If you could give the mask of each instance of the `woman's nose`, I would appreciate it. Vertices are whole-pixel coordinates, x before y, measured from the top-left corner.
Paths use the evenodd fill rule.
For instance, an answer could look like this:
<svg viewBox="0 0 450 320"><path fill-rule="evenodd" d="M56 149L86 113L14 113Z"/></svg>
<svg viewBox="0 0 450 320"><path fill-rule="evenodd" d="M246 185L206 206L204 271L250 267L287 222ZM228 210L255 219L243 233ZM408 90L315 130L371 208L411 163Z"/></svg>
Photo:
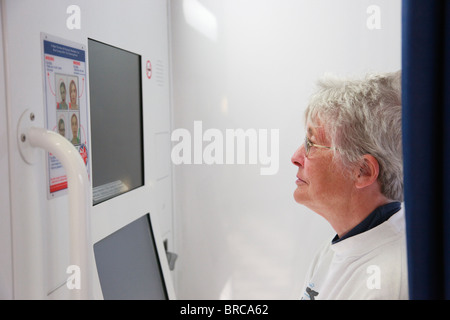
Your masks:
<svg viewBox="0 0 450 320"><path fill-rule="evenodd" d="M305 151L304 145L301 145L295 152L291 158L291 162L295 165L298 166L302 166L304 165Z"/></svg>

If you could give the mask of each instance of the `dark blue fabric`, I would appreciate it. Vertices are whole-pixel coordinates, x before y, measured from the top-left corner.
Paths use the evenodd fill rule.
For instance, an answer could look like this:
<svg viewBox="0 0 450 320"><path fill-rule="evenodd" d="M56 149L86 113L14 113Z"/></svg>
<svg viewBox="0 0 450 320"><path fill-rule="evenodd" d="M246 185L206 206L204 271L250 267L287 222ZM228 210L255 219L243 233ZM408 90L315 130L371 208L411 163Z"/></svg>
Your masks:
<svg viewBox="0 0 450 320"><path fill-rule="evenodd" d="M398 212L401 208L401 202L392 202L381 206L377 208L371 213L360 223L343 236L340 239L337 234L332 240L332 244L338 243L338 242L358 234L362 233L371 229L375 227L389 219L394 213Z"/></svg>
<svg viewBox="0 0 450 320"><path fill-rule="evenodd" d="M402 91L405 206L408 258L409 291L410 299L450 299L450 145L450 20L450 0L402 0Z"/></svg>

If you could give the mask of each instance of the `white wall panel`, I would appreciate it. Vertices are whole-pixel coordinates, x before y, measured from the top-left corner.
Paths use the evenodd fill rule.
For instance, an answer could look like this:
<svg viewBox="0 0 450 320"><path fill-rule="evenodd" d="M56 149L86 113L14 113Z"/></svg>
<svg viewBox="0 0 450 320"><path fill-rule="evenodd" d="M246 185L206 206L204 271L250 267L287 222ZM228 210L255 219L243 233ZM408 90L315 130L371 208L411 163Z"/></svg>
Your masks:
<svg viewBox="0 0 450 320"><path fill-rule="evenodd" d="M156 212L166 229L158 232L169 238L173 237L171 206L166 205L163 213L156 204L156 193L166 201L171 203L171 171L164 168L168 183L164 184L164 190L158 190L157 180L161 175L156 164L160 153L166 153L170 147L168 139L156 145L155 133L170 132L170 97L168 13L166 0L111 0L95 1L79 0L73 1L61 0L6 0L2 3L2 52L5 56L5 74L0 74L0 85L2 92L6 81L8 100L6 106L2 96L0 112L0 142L5 151L1 153L0 169L2 174L2 228L11 228L9 233L1 231L4 238L12 237L12 259L8 259L13 269L12 291L16 299L39 298L52 298L54 294L47 295L60 286L64 287L68 262L67 237L68 232L67 195L47 201L46 184L46 164L45 153L41 151L35 164L29 165L24 162L19 153L16 133L19 119L26 109L35 112L35 126L41 127L45 126L41 42L41 32L69 41L86 45L90 38L139 54L142 58L142 86L144 132L145 186L139 188L92 208L92 239L97 241L143 214ZM66 25L72 13L68 8L72 5L79 6L79 28L70 28ZM146 78L145 69L147 59L155 66L151 79ZM8 254L8 243L2 238L1 252L2 258ZM5 128L6 118L9 129L6 136ZM11 212L11 223L8 224L8 213ZM4 175L7 167L10 179ZM57 299L66 295L56 293Z"/></svg>
<svg viewBox="0 0 450 320"><path fill-rule="evenodd" d="M8 141L8 123L7 119L8 115L6 107L6 93L5 72L3 50L3 40L0 44L0 98L0 160L0 176L3 182L0 185L0 243L3 243L0 247L0 299L13 299L12 258L12 247L11 222L10 199L9 181L10 175L9 176ZM0 4L0 32L3 38L1 19L2 20L1 12L3 11L1 2Z"/></svg>

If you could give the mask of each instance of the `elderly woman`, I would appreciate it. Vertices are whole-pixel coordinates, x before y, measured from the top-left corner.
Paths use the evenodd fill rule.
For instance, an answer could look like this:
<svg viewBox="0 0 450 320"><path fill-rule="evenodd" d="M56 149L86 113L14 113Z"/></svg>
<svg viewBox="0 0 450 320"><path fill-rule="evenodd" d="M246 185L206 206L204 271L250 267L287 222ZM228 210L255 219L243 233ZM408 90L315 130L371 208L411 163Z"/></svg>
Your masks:
<svg viewBox="0 0 450 320"><path fill-rule="evenodd" d="M306 135L304 143L292 156L292 162L298 169L294 199L325 218L336 232L336 236L317 254L307 275L302 299L408 299L407 265L403 202L403 185L401 123L401 72L367 75L363 80L351 80L328 78L320 81L318 90L312 97L306 111Z"/></svg>

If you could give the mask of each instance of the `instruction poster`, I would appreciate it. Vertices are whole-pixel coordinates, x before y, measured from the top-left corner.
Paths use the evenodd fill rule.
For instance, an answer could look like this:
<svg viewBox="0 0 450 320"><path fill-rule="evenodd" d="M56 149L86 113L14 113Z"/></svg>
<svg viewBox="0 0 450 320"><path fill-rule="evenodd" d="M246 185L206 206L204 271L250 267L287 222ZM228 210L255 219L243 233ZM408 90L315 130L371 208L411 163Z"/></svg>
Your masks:
<svg viewBox="0 0 450 320"><path fill-rule="evenodd" d="M86 91L87 81L85 45L70 42L45 34L41 34L43 63L44 99L47 129L56 132L71 142L74 146L84 161L89 176L89 166L88 155L89 151L88 120L88 104ZM47 161L48 195L49 199L67 192L67 178L63 167L58 159L48 152Z"/></svg>

